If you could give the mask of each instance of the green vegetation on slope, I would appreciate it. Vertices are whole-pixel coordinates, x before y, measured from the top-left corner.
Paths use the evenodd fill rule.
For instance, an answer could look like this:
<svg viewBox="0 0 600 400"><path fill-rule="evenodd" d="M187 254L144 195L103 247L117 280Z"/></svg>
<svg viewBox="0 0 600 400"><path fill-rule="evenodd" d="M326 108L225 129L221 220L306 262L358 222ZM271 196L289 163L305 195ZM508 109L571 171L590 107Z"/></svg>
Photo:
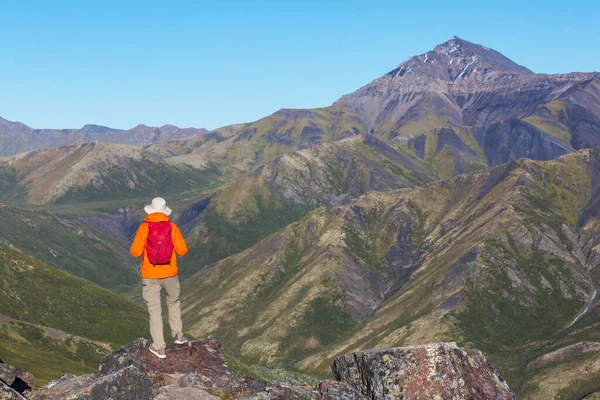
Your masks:
<svg viewBox="0 0 600 400"><path fill-rule="evenodd" d="M38 260L0 245L0 291L3 295L0 305L0 313L24 321L59 329L75 335L104 342L116 347L124 344L140 336L147 331L147 315L143 308L122 297L85 280L55 269Z"/></svg>
<svg viewBox="0 0 600 400"><path fill-rule="evenodd" d="M522 399L545 399L549 398L564 399L580 399L591 392L600 391L600 381L597 376L600 372L600 348L590 351L580 351L579 348L600 343L600 307L595 307L571 328L559 330L544 340L539 340L519 346L510 347L488 354L489 360L498 368L513 390L521 395Z"/></svg>
<svg viewBox="0 0 600 400"><path fill-rule="evenodd" d="M233 217L229 218L220 213L215 205L210 205L205 211L202 231L195 233L200 237L192 238L195 242L181 267L181 276L189 276L197 271L203 266L217 261L246 249L281 228L299 219L308 212L308 208L282 198L265 197L256 193L252 197L254 201L255 210L240 209Z"/></svg>
<svg viewBox="0 0 600 400"><path fill-rule="evenodd" d="M126 169L122 166L114 166L101 173L94 183L84 186L73 186L55 202L59 204L93 202L117 199L151 198L168 193L172 195L192 190L204 189L216 186L223 182L222 174L215 164L211 164L207 169L198 169L185 165L176 166L144 159L138 161L126 160ZM131 179L132 171L137 180L134 184Z"/></svg>
<svg viewBox="0 0 600 400"><path fill-rule="evenodd" d="M32 373L35 377L37 386L43 385L50 380L58 378L66 373L79 374L96 373L100 360L110 352L106 347L89 341L71 337L53 337L45 328L16 321L6 321L0 324L0 357L8 364L22 368Z"/></svg>
<svg viewBox="0 0 600 400"><path fill-rule="evenodd" d="M128 254L121 254L117 252L108 238L101 239L88 232L79 229L59 219L48 212L24 210L5 206L0 204L0 225L3 229L0 233L0 243L9 243L22 251L35 257L55 267L108 288L116 290L127 288L136 283L139 279L135 270L129 267L131 260Z"/></svg>
<svg viewBox="0 0 600 400"><path fill-rule="evenodd" d="M487 242L488 249L493 253L493 262L489 262L490 268L480 284L468 278L465 288L465 310L457 316L461 326L468 338L482 351L495 352L509 346L516 346L542 339L547 339L563 327L567 326L581 306L582 300L577 296L572 296L576 292L574 283L564 278L570 275L570 267L562 259L548 256L534 247L524 254L512 242L510 247L498 242ZM516 286L516 279L527 281L526 285ZM511 281L509 274L516 276L515 269L519 270L519 276Z"/></svg>
<svg viewBox="0 0 600 400"><path fill-rule="evenodd" d="M25 200L27 192L26 188L20 185L15 169L6 165L0 164L0 202L11 204L22 204Z"/></svg>

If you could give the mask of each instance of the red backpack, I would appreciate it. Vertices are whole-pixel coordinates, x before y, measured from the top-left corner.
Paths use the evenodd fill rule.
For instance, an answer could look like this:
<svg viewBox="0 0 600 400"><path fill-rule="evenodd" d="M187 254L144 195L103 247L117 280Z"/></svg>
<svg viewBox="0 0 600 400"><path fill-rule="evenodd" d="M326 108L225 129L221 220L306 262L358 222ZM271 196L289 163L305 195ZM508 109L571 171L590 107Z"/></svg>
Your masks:
<svg viewBox="0 0 600 400"><path fill-rule="evenodd" d="M146 242L146 251L148 259L153 265L159 265L170 264L174 247L172 237L171 235L172 231L171 223L166 221L162 222L148 222L148 234Z"/></svg>

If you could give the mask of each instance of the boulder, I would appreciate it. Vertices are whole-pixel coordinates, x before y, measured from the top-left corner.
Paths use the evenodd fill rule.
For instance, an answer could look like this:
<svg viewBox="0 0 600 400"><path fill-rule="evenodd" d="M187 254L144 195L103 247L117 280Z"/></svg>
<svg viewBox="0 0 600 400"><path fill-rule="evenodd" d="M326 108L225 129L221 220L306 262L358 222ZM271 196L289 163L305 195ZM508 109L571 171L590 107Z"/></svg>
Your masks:
<svg viewBox="0 0 600 400"><path fill-rule="evenodd" d="M183 400L181 399L190 400L219 400L219 398L210 394L202 389L189 387L167 386L160 388L158 394L153 400Z"/></svg>
<svg viewBox="0 0 600 400"><path fill-rule="evenodd" d="M35 378L32 374L25 370L7 365L9 364L0 363L0 380L9 386L14 390L21 394L25 394L26 395L32 391L34 387Z"/></svg>
<svg viewBox="0 0 600 400"><path fill-rule="evenodd" d="M451 398L470 399L496 399L501 400L516 399L516 397L502 378L479 350L458 348L455 344L442 343L378 350L363 351L338 357L331 367L337 380L345 382L371 400Z"/></svg>
<svg viewBox="0 0 600 400"><path fill-rule="evenodd" d="M27 400L27 399L2 381L0 381L0 400Z"/></svg>
<svg viewBox="0 0 600 400"><path fill-rule="evenodd" d="M33 394L30 400L62 400L66 399L73 400L151 400L154 396L151 386L151 382L149 378L138 370L135 366L128 366L113 373L98 378L93 375L86 375L80 376L66 375L57 381L53 381Z"/></svg>
<svg viewBox="0 0 600 400"><path fill-rule="evenodd" d="M139 339L121 348L103 359L100 366L100 371L102 375L110 374L127 366L135 366L143 373L148 375L152 381L154 390L157 391L160 387L172 385L178 386L197 387L219 397L226 396L234 398L257 391L250 388L247 382L240 380L234 372L227 366L222 345L213 336L209 338L190 342L185 345L170 344L166 349L167 359L159 359L148 351L149 342L145 339Z"/></svg>

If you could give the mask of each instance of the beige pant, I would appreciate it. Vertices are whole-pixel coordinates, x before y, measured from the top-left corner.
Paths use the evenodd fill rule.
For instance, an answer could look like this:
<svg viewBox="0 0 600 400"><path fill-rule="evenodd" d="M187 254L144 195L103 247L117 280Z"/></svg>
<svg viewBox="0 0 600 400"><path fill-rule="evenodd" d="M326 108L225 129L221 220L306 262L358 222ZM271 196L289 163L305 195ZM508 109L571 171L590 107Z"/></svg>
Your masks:
<svg viewBox="0 0 600 400"><path fill-rule="evenodd" d="M149 311L150 321L150 332L153 342L152 347L158 350L164 348L166 345L164 337L161 301L161 288L165 289L169 320L172 335L174 338L178 334L182 333L182 325L180 303L180 285L178 276L162 279L151 279L143 278L143 298Z"/></svg>

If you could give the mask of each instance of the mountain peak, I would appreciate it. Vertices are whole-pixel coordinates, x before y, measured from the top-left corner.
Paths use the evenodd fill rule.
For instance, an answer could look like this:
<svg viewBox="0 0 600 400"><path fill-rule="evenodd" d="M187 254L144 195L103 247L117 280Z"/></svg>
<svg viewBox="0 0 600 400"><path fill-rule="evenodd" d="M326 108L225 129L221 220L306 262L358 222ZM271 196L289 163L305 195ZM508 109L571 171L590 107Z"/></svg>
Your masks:
<svg viewBox="0 0 600 400"><path fill-rule="evenodd" d="M470 77L475 72L479 76L489 74L507 73L526 74L534 74L531 70L514 62L497 51L481 45L453 36L450 40L438 45L432 50L424 54L412 57L402 63L389 73L394 77L410 76L435 78L452 82Z"/></svg>
<svg viewBox="0 0 600 400"><path fill-rule="evenodd" d="M134 127L135 128L130 129L130 131L135 130L144 130L153 129L155 128L144 124L139 124Z"/></svg>

